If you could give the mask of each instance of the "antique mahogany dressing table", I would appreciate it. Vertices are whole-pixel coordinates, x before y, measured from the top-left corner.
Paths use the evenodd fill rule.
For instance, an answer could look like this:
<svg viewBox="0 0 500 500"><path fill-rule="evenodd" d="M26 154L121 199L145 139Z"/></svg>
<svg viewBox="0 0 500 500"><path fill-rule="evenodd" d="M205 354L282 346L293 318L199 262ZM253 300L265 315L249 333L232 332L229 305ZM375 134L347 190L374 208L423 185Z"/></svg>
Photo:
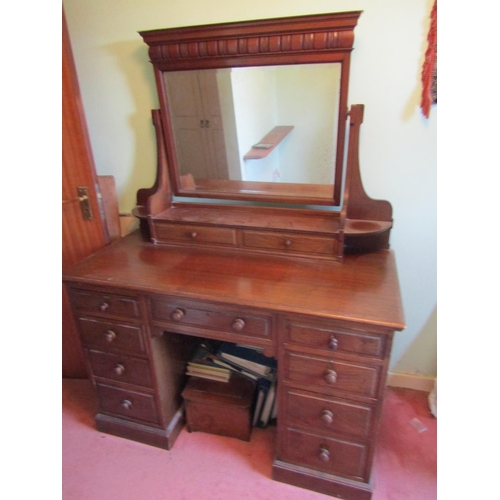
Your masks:
<svg viewBox="0 0 500 500"><path fill-rule="evenodd" d="M346 499L370 499L372 490L371 468L393 333L405 328L394 256L388 245L393 213L389 202L370 199L364 192L360 179L357 148L363 113L362 105L347 107L349 63L359 11L343 13L142 32L155 72L161 108L152 112L158 147L157 180L152 188L138 190L135 214L141 219L141 231L112 244L76 265L64 276L98 402L97 426L98 430L170 450L183 424L182 390L186 381L185 367L199 337L255 345L278 360L278 411L276 453L271 476L276 480ZM301 106L298 101L283 104L282 97L302 79L296 72L288 84L276 73L261 86L278 96L274 120L250 118L246 113L262 69L306 70L308 85L315 88L309 72L327 69L339 77L330 87L336 106L327 113L335 118L328 139L336 145L330 154L322 153L331 167L328 176L286 180L295 163L286 152L304 162L299 152L308 151L310 162L301 169L314 171L317 160L306 142L322 134L310 120L306 126L289 111ZM176 111L179 80L182 96L187 95L192 81L194 89L231 87L231 99L218 93L219 111L198 119L200 129L192 128L184 134ZM203 162L198 155L208 140L207 165L215 158L205 176L194 170ZM254 173L267 167L281 175L284 182L272 182L264 173L260 179ZM241 130L253 120L269 124L269 129L255 127L249 138ZM312 93L305 98L308 107L314 108L317 97ZM201 142L191 146L184 142L188 136ZM344 144L348 135L347 161L344 169ZM257 70L244 78L238 70Z"/></svg>

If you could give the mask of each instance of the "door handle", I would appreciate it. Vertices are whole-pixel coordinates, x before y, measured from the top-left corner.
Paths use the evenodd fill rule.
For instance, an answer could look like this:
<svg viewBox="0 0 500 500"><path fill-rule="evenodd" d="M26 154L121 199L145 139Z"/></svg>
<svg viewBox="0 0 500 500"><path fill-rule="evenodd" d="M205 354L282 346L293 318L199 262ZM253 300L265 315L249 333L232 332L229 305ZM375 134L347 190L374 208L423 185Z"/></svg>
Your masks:
<svg viewBox="0 0 500 500"><path fill-rule="evenodd" d="M90 203L89 190L87 187L77 187L77 197L65 200L62 200L62 204L64 204L72 202L79 201L82 214L84 220L89 221L93 220L93 215Z"/></svg>

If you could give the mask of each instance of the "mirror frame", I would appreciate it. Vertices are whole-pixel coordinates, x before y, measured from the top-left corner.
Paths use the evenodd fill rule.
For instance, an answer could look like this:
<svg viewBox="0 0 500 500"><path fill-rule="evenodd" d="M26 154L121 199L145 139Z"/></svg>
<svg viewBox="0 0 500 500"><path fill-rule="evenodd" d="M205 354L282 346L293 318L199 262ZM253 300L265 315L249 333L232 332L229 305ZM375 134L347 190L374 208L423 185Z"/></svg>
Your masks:
<svg viewBox="0 0 500 500"><path fill-rule="evenodd" d="M353 48L355 27L361 11L313 15L165 29L138 32L149 47L149 56L154 69L163 126L163 134L171 182L174 194L179 197L268 202L285 204L340 206L341 201L344 160L346 125L348 113L347 100L350 64L350 54ZM341 74L338 119L338 128L333 195L332 199L301 196L281 196L270 193L251 194L242 192L219 192L182 189L177 161L163 73L171 71L278 65L324 63L341 63Z"/></svg>

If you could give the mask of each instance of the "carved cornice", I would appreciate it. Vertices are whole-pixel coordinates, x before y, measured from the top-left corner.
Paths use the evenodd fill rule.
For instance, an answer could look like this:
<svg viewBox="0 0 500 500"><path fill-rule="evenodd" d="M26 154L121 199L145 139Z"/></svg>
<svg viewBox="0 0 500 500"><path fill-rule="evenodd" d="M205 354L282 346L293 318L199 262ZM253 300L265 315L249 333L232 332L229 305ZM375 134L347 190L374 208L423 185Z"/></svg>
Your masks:
<svg viewBox="0 0 500 500"><path fill-rule="evenodd" d="M167 29L139 32L148 45L151 62L161 69L174 69L180 65L197 63L202 67L207 65L246 65L249 59L279 58L281 63L290 57L304 56L308 58L315 54L322 60L337 59L352 50L354 39L354 30L361 11L284 18L276 19Z"/></svg>

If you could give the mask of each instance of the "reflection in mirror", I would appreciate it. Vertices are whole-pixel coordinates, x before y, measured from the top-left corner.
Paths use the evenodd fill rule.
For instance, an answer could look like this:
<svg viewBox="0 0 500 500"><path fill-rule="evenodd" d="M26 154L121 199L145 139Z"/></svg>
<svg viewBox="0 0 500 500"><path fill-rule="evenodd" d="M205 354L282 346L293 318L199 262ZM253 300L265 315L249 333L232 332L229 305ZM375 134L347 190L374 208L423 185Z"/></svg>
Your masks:
<svg viewBox="0 0 500 500"><path fill-rule="evenodd" d="M235 189L249 192L262 190L287 194L286 184L300 184L301 192L315 192L317 196L332 199L335 169L341 69L340 63L290 65L173 71L163 72L175 148L177 167L180 176L179 185L182 190L214 190ZM281 183L273 188L267 183Z"/></svg>

